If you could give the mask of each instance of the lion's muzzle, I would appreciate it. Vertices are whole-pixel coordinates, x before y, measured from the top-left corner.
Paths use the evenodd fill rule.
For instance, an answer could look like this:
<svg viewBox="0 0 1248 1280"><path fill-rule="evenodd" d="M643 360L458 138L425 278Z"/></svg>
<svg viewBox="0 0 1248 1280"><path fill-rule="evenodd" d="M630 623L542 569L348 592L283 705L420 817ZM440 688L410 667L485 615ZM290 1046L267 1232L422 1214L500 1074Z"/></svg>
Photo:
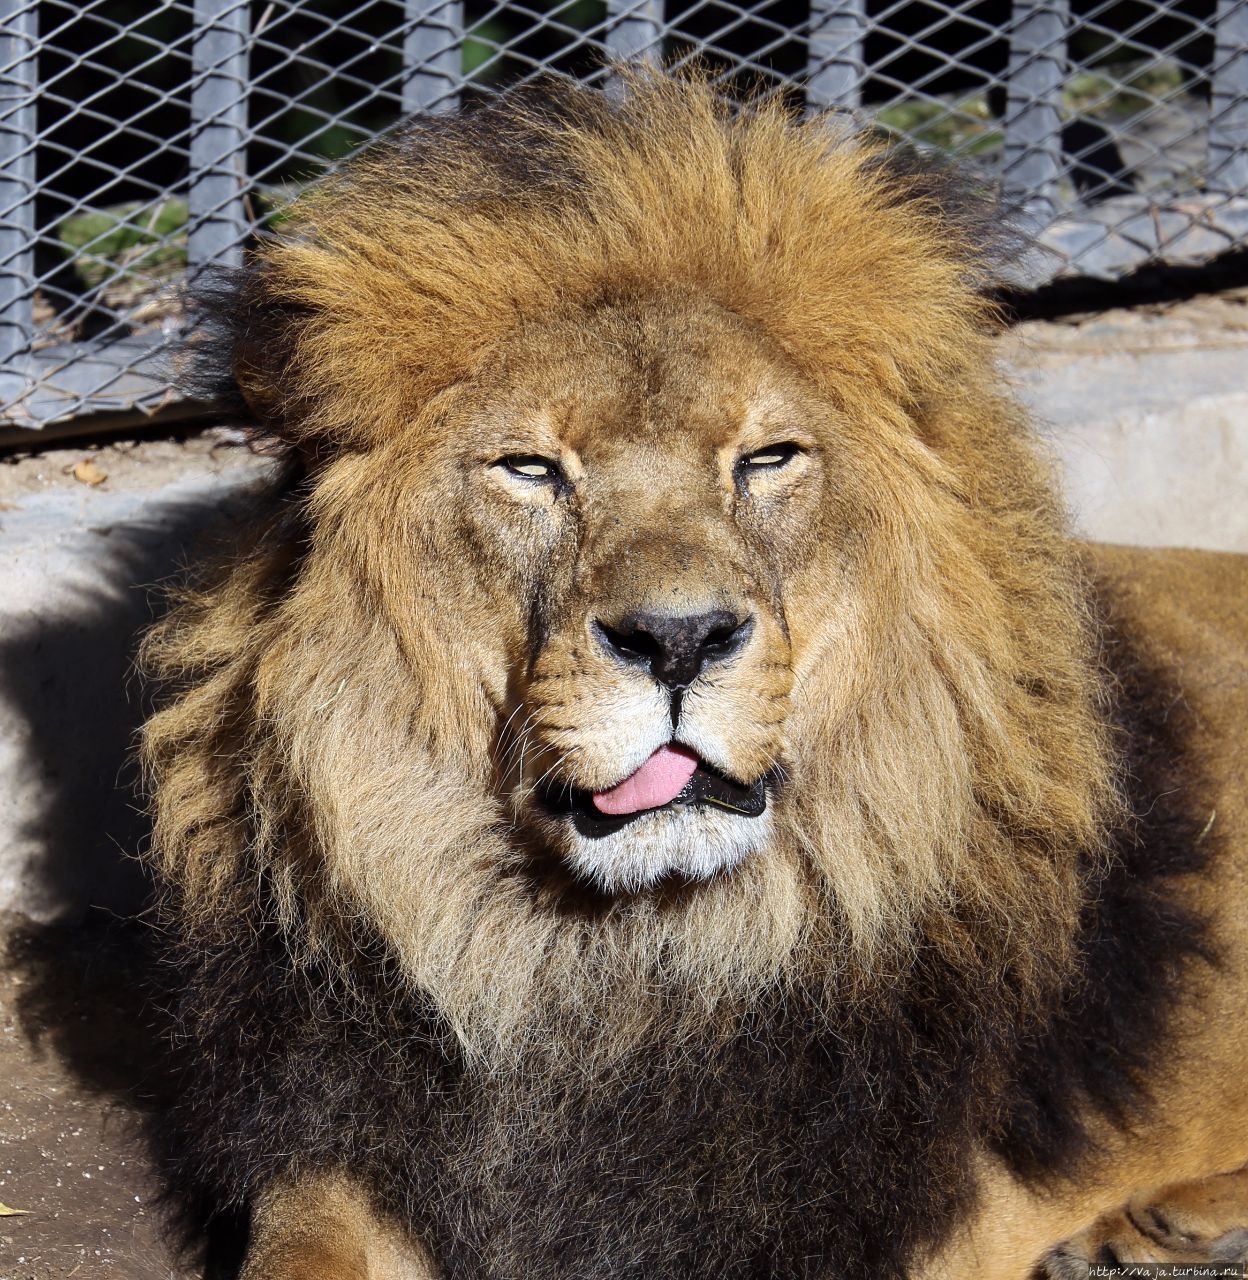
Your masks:
<svg viewBox="0 0 1248 1280"><path fill-rule="evenodd" d="M593 792L566 785L547 785L541 800L549 813L569 819L578 835L593 841L617 833L634 821L650 815L705 806L742 818L758 818L767 810L770 791L778 786L782 776L776 768L747 784L727 776L684 745L674 741L657 749L639 768L612 787Z"/></svg>

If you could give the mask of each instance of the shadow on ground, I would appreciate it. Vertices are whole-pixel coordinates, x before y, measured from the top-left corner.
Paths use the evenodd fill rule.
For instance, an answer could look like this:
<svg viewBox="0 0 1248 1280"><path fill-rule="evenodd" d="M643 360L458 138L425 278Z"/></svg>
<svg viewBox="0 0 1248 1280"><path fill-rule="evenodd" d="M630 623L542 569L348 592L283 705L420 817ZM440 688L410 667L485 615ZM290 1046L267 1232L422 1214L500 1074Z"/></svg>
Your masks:
<svg viewBox="0 0 1248 1280"><path fill-rule="evenodd" d="M27 1216L0 1218L0 1272L9 1280L90 1280L93 1276L156 1280L204 1274L222 1280L233 1273L239 1248L235 1223L214 1234L206 1263L195 1245L199 1209L160 1200L157 1116L170 1090L164 1009L167 1005L155 933L144 912L150 889L136 856L147 836L131 758L145 700L132 667L138 636L162 605L156 585L175 577L189 556L217 546L251 500L244 495L151 506L136 522L83 534L100 538L89 560L92 582L74 593L72 604L6 623L0 642L0 693L25 742L19 785L27 788L16 842L31 851L22 872L34 901L93 903L82 919L39 924L17 916L5 917L0 985L0 1119L0 1201L27 1211Z"/></svg>

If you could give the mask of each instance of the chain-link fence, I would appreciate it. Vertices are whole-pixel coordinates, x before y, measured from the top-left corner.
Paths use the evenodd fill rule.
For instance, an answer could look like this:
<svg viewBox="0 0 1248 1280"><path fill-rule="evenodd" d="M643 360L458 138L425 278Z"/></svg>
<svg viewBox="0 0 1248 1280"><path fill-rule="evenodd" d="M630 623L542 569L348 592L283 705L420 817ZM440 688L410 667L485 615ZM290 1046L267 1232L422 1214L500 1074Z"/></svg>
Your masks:
<svg viewBox="0 0 1248 1280"><path fill-rule="evenodd" d="M170 403L167 356L181 323L176 283L203 263L240 261L249 237L279 219L291 192L362 141L410 111L448 109L545 70L594 80L609 59L708 60L730 91L761 85L809 109L848 108L875 124L986 170L1027 212L1036 247L1024 269L1029 284L1068 274L1115 278L1149 262L1198 264L1248 242L1248 0L477 0L0 0L0 416L11 426L40 426L98 412L150 413Z"/></svg>

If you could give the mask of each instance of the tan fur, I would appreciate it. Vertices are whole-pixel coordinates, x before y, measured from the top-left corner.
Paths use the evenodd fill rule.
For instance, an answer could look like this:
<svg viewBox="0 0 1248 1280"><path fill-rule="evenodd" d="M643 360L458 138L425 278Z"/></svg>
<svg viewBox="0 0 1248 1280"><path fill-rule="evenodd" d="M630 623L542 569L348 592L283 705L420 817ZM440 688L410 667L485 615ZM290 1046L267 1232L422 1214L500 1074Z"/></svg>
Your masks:
<svg viewBox="0 0 1248 1280"><path fill-rule="evenodd" d="M437 1272L427 1254L398 1228L377 1214L367 1198L346 1174L329 1177L308 1178L291 1185L272 1185L252 1211L250 1248L239 1280L436 1280Z"/></svg>
<svg viewBox="0 0 1248 1280"><path fill-rule="evenodd" d="M149 722L144 752L158 787L156 853L187 920L211 923L246 848L270 871L285 902L312 901L309 943L325 939L325 918L365 911L478 1052L557 1027L567 1009L608 1004L604 1035L629 1040L650 1021L656 963L689 1018L810 965L870 985L903 960L917 925L955 900L973 905L979 928L943 938L951 954L996 951L1024 977L1058 964L1075 898L1074 852L1095 843L1111 795L1077 565L1014 410L997 395L981 328L986 313L965 280L974 252L924 199L869 166L871 151L766 105L731 119L708 90L651 78L634 85L632 108L600 138L587 130L561 143L586 184L577 208L466 200L469 158L447 153L439 185L399 190L385 151L315 193L261 262L267 295L312 308L282 369L238 371L287 436L351 442L319 467L308 506L315 534L292 591L266 603L289 552L269 536L153 635L148 666L193 688ZM503 515L466 524L463 469L520 436L525 447L602 449L613 487L594 510L604 528L645 529L683 503L691 556L774 621L754 668L724 692L718 717L747 728L763 718L757 671L779 663L784 720L740 767L783 759L797 797L762 856L674 905L648 896L622 900L598 923L567 923L551 889L535 896L505 870L520 858L494 768L518 694L541 731L543 687L519 675L526 623L517 606L539 563L492 550L510 531ZM690 441L668 435L612 460L613 433L637 419L636 361L653 363L663 390L645 409L727 451L803 427L819 465L792 506L807 524L727 545L723 492L673 499L651 477L687 471ZM586 563L572 567L542 675L574 662L584 600L610 541L592 539ZM661 582L667 568L653 541L630 547L635 580ZM760 584L780 574L791 652ZM596 669L581 701L607 696L612 674ZM601 591L595 606L629 603L628 583ZM583 782L603 785L605 760Z"/></svg>
<svg viewBox="0 0 1248 1280"><path fill-rule="evenodd" d="M1230 1262L1248 1260L1248 1171L1243 1170L1134 1195L1125 1208L1102 1217L1089 1228L1064 1244L1046 1260L1046 1273L1057 1280L1088 1275L1088 1264L1115 1258L1120 1264Z"/></svg>
<svg viewBox="0 0 1248 1280"><path fill-rule="evenodd" d="M986 336L990 315L972 287L976 247L931 199L875 164L872 149L766 104L731 117L706 87L641 77L617 119L559 135L557 159L578 175L576 203L515 198L463 148L445 147L434 181L407 182L384 147L312 193L258 260L258 299L293 309L279 344L243 346L235 372L264 422L311 458L304 546L293 526L276 519L149 637L147 667L183 690L148 723L142 750L156 790L155 858L183 930L208 934L238 926L258 875L273 885L294 955L337 954L345 923L362 917L390 943L408 981L430 994L470 1054L500 1071L535 1044L566 1065L618 1055L647 1033L701 1031L772 983L820 984L839 999L862 999L901 970L922 935L973 981L1011 971L1022 1020L1065 973L1079 895L1077 857L1098 847L1116 804L1081 564L1019 413L999 392ZM590 789L618 780L624 727L661 716L640 686L594 649L590 622L660 599L677 608L740 607L758 620L749 648L685 708L704 756L746 780L779 763L790 785L769 816L765 847L701 882L586 900L565 866L569 847L531 803L545 773ZM731 467L741 453L793 438L805 446L800 464L743 497ZM513 452L558 458L577 496L510 489L495 464ZM1021 1231L1030 1259L1086 1218L1096 1194ZM949 1257L981 1257L993 1230L978 1223ZM986 1205L1022 1195L985 1166ZM1096 1214L1125 1198L1107 1177ZM533 600L541 599L546 627L535 652Z"/></svg>
<svg viewBox="0 0 1248 1280"><path fill-rule="evenodd" d="M1210 818L1224 834L1226 853L1206 875L1185 885L1187 900L1211 919L1221 963L1205 977L1172 1026L1173 1040L1146 1086L1155 1104L1154 1122L1122 1132L1103 1124L1099 1127L1100 1157L1077 1178L1046 1191L1023 1187L994 1162L985 1160L980 1176L982 1192L980 1209L919 1275L925 1280L1022 1280L1040 1256L1068 1237L1083 1236L1074 1247L1085 1251L1114 1233L1128 1200L1162 1203L1182 1186L1184 1196L1207 1194L1199 1189L1210 1175L1229 1174L1248 1164L1248 1091L1243 1088L1243 1065L1248 1046L1248 918L1241 908L1248 891L1248 777L1243 766L1243 733L1248 720L1248 558L1199 552L1096 548L1093 564L1118 598L1124 617L1152 660L1172 675L1196 717L1197 748L1210 775ZM1243 1179L1234 1179L1235 1198L1220 1211L1227 1228L1248 1222L1248 1196Z"/></svg>

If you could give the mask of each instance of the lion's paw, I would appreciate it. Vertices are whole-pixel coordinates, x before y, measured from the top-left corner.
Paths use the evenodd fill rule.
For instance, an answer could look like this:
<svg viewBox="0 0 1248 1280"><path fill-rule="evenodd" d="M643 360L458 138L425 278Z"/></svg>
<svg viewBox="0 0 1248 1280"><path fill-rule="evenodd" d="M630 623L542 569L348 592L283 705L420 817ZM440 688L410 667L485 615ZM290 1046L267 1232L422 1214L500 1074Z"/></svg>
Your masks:
<svg viewBox="0 0 1248 1280"><path fill-rule="evenodd" d="M1089 1265L1109 1266L1151 1263L1248 1262L1248 1169L1189 1183L1174 1185L1148 1195L1134 1198L1121 1210L1103 1216L1089 1228L1059 1245L1043 1260L1038 1275L1049 1280L1087 1280Z"/></svg>

